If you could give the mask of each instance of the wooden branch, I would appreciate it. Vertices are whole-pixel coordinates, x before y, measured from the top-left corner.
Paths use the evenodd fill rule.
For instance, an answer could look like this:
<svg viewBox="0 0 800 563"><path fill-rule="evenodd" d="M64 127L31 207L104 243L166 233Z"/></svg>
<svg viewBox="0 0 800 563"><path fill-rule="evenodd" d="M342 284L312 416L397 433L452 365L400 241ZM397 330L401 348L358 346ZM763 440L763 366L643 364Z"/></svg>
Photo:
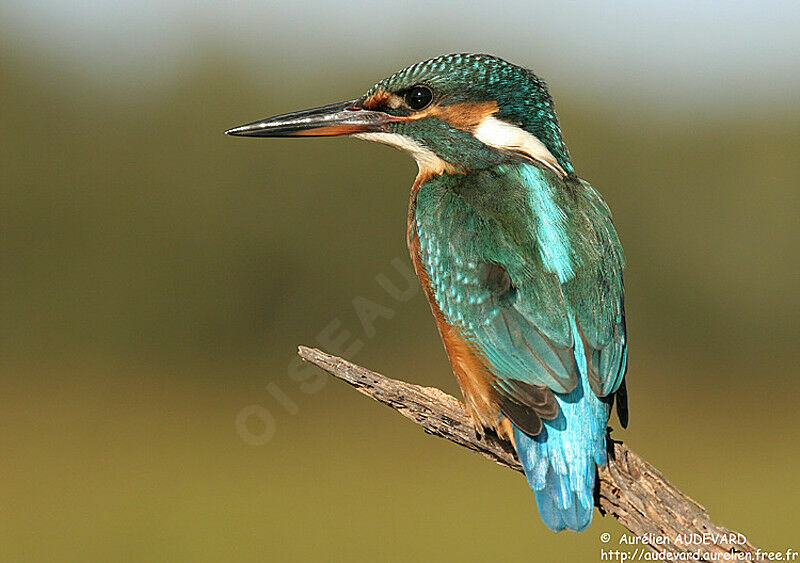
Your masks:
<svg viewBox="0 0 800 563"><path fill-rule="evenodd" d="M639 538L639 543L647 545L657 552L692 553L692 561L709 561L736 560L736 556L726 559L719 554L751 554L754 561L756 549L743 535L713 523L704 508L667 481L661 473L619 441L609 440L609 466L599 468L599 484L596 504L602 514L611 514L626 528ZM502 465L521 472L522 468L510 443L490 433L478 437L461 402L437 388L424 387L392 379L316 349L301 346L298 353L301 357L351 385L360 392L392 408L423 427L425 432L446 439L480 454ZM619 548L616 542L606 547ZM632 553L636 546L629 546Z"/></svg>

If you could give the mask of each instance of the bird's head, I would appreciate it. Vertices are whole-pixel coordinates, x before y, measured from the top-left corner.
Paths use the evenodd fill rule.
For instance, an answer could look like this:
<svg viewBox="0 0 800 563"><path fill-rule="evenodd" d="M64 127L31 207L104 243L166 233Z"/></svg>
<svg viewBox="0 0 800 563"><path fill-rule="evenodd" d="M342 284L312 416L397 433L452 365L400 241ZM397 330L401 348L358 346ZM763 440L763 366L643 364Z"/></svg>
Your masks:
<svg viewBox="0 0 800 563"><path fill-rule="evenodd" d="M359 98L322 107L276 116L231 129L226 133L239 136L278 137L348 135L397 147L413 156L424 176L444 172L462 172L485 168L507 162L532 160L562 176L573 172L552 102L545 83L528 70L492 56L477 54L452 54L438 57L412 65L380 81Z"/></svg>

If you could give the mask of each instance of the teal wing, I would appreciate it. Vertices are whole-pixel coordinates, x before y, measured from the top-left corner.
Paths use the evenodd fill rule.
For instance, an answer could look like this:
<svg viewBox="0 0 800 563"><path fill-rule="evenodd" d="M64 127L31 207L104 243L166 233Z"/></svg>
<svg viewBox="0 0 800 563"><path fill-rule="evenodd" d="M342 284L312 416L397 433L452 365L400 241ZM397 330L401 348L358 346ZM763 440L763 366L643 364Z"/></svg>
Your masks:
<svg viewBox="0 0 800 563"><path fill-rule="evenodd" d="M579 220L583 222L583 253L590 258L584 262L582 274L567 286L566 293L576 315L577 323L585 345L589 383L595 394L601 397L616 395L619 418L623 426L627 426L627 399L624 379L627 368L628 352L624 300L623 270L625 262L624 254L613 223L610 210L604 200L587 182L581 181Z"/></svg>
<svg viewBox="0 0 800 563"><path fill-rule="evenodd" d="M624 313L617 325L608 325L608 319L617 319L617 307L610 304L623 296L602 291L604 297L598 300L595 285L621 289L621 263L598 266L594 257L620 247L615 234L606 247L575 261L568 277L557 267L558 245L541 227L548 220L535 213L531 184L536 181L562 181L537 170L532 174L517 168L502 168L471 175L456 185L425 185L417 197L416 226L420 242L420 257L428 273L434 297L447 322L458 327L491 364L496 378L495 387L503 412L528 434L535 435L541 430L541 419L553 419L559 412L553 393L567 393L576 387L578 374L575 355L575 319L583 337L596 393L605 395L618 389L619 364L614 371L610 364L624 359ZM589 185L576 184L574 197L568 201L554 201L558 207L571 206L565 217L574 217L573 223L563 223L564 232L577 226L590 231L581 233L579 246L569 249L572 254L582 253L613 232L613 224L596 226L597 219L609 218L606 207ZM537 195L555 198L570 195L550 187ZM616 351L615 329L623 334L623 353ZM599 280L613 271L619 282ZM550 257L541 247L549 242ZM580 195L588 187L587 197Z"/></svg>

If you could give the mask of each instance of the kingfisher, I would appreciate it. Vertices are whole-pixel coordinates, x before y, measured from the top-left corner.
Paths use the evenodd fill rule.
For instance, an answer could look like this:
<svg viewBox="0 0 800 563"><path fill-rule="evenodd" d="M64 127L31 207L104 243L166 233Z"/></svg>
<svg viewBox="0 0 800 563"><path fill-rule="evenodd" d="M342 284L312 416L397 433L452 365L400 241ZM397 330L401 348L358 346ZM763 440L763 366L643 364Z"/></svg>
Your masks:
<svg viewBox="0 0 800 563"><path fill-rule="evenodd" d="M554 531L586 529L592 520L597 467L607 464L607 424L614 402L621 426L628 427L626 384L627 348L623 278L624 256L609 207L599 193L575 173L547 85L530 70L486 54L449 54L414 64L378 82L357 99L280 115L229 129L226 134L251 137L306 137L347 135L396 147L414 157L419 170L411 189L407 223L407 241L415 271L422 285L476 432L490 431L512 442L545 525Z"/></svg>

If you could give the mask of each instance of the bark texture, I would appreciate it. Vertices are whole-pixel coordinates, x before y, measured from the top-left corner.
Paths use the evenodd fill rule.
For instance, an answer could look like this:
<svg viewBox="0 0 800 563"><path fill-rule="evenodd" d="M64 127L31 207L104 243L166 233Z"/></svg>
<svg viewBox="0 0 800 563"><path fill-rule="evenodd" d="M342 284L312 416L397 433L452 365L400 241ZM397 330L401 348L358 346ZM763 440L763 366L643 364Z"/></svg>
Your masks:
<svg viewBox="0 0 800 563"><path fill-rule="evenodd" d="M745 560L748 552L755 561L756 548L741 534L714 523L705 508L675 487L656 469L619 441L609 440L609 465L599 468L599 481L595 502L601 513L611 515L655 552L693 554L689 560L706 561ZM473 451L503 466L522 472L522 468L510 443L490 433L477 435L461 402L439 389L419 386L390 378L316 349L301 346L298 353L302 358L353 386L360 392L394 409L423 428L426 433L441 437Z"/></svg>

